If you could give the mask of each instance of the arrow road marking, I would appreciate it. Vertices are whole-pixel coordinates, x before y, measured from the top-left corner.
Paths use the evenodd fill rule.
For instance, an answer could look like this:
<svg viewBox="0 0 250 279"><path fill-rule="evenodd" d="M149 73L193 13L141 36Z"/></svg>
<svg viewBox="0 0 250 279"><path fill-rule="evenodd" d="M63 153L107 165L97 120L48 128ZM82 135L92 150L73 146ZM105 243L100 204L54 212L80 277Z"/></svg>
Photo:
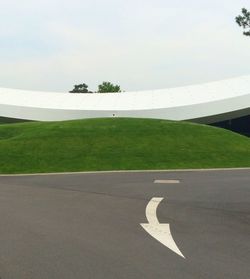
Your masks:
<svg viewBox="0 0 250 279"><path fill-rule="evenodd" d="M146 208L146 215L148 222L148 224L141 224L141 225L150 235L161 243L168 248L180 256L184 258L185 258L177 246L172 236L170 229L170 225L168 224L160 224L158 220L156 212L157 208L160 203L164 198L158 198L156 197L151 199Z"/></svg>

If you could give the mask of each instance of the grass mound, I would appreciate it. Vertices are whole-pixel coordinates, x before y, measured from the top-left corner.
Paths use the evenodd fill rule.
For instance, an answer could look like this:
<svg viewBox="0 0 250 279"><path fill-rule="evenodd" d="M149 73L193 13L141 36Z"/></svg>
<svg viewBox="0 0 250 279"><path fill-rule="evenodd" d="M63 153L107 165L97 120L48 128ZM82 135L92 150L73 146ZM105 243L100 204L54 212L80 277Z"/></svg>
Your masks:
<svg viewBox="0 0 250 279"><path fill-rule="evenodd" d="M97 119L48 123L34 122L0 125L0 173L24 173L105 170L125 170L191 168L238 167L250 167L250 142L249 138L219 128L183 122L177 122L157 120L117 118L119 119Z"/></svg>

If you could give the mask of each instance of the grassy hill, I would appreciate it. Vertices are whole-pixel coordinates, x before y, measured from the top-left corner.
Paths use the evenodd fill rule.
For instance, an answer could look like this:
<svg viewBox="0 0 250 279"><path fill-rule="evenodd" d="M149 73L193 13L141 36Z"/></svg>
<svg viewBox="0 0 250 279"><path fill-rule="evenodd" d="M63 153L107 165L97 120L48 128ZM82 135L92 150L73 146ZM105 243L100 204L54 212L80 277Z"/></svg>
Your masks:
<svg viewBox="0 0 250 279"><path fill-rule="evenodd" d="M60 172L69 171L114 170L192 168L237 167L250 167L250 139L223 129L183 122L176 122L159 120L131 119L120 118L122 119L97 119L47 123L33 122L0 125L0 173Z"/></svg>

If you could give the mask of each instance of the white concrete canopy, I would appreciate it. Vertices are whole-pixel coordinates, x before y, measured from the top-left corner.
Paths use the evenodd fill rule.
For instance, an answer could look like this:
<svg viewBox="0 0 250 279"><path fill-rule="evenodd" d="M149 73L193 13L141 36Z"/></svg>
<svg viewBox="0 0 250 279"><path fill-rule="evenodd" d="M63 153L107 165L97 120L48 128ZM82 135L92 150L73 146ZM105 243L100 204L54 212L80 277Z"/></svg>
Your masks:
<svg viewBox="0 0 250 279"><path fill-rule="evenodd" d="M174 120L191 120L195 122L206 123L211 123L215 122L243 116L250 115L250 76L240 77L197 85L174 88L159 90L101 94L82 94L43 92L23 90L0 88L0 117L24 119L29 120L52 121L92 118L113 117L123 117L152 118Z"/></svg>

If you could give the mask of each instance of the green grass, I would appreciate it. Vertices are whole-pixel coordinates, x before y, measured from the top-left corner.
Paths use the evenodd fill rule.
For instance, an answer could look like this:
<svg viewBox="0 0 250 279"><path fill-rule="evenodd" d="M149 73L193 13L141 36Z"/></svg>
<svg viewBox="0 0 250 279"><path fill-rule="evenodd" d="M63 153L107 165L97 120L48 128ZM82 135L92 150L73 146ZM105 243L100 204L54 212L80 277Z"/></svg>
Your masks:
<svg viewBox="0 0 250 279"><path fill-rule="evenodd" d="M175 122L158 120L130 119L120 118L122 119L98 119L47 123L35 122L0 125L0 173L24 173L105 170L122 170L190 168L246 167L250 167L250 139L223 129L202 125L180 122Z"/></svg>

